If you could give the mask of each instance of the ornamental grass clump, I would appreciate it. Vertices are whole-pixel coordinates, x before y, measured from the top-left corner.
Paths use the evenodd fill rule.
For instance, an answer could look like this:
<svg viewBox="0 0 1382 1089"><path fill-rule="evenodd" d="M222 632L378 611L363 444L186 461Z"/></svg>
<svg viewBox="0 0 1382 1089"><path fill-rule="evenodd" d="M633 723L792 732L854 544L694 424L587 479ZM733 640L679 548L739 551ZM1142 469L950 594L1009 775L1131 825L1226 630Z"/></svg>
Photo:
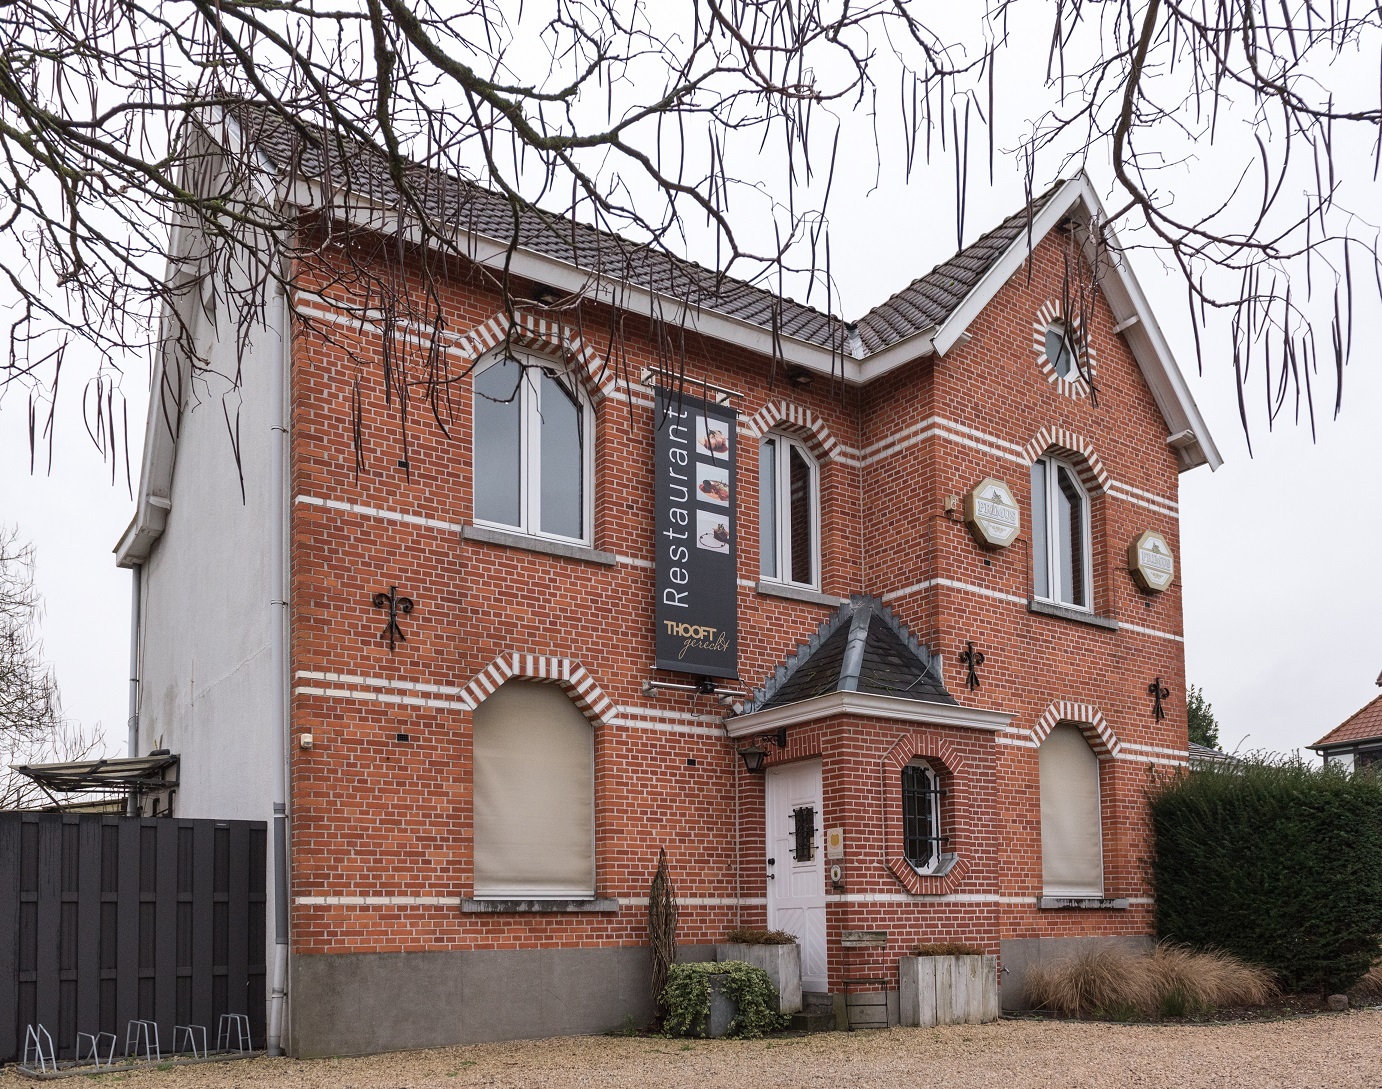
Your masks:
<svg viewBox="0 0 1382 1089"><path fill-rule="evenodd" d="M1220 1008L1260 1005L1278 993L1270 973L1224 953L1196 951L1165 943L1146 955L1107 945L1093 946L1061 961L1033 966L1028 972L1025 994L1033 1007L1069 1016L1122 1020L1141 1018L1205 1016Z"/></svg>
<svg viewBox="0 0 1382 1089"><path fill-rule="evenodd" d="M966 943L958 942L942 942L917 945L911 952L911 956L924 957L981 956L987 955L986 951L980 947Z"/></svg>
<svg viewBox="0 0 1382 1089"><path fill-rule="evenodd" d="M725 995L736 1004L736 1013L728 1028L727 1035L742 1038L755 1038L787 1026L790 1019L778 1013L778 994L766 972L743 961L676 963L671 968L662 999L665 1015L662 1028L670 1035L707 1036L710 1009L712 980L717 980Z"/></svg>

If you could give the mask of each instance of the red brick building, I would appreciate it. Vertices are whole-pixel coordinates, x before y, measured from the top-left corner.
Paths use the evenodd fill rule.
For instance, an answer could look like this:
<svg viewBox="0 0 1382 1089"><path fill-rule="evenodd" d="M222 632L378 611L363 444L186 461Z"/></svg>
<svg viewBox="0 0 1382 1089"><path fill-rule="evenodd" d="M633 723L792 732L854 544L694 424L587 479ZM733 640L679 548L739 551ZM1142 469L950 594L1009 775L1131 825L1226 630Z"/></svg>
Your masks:
<svg viewBox="0 0 1382 1089"><path fill-rule="evenodd" d="M139 751L161 742L183 756L179 814L269 817L277 768L287 757L291 887L285 1045L304 1056L603 1029L649 1014L646 902L659 848L666 847L680 908L679 943L694 958L738 924L786 927L801 936L806 990L895 989L898 959L920 941L969 941L1001 956L1005 1005L1020 1006L1022 969L1066 940L1143 939L1152 932L1145 789L1187 761L1178 547L1178 474L1220 458L1133 276L1119 261L1089 258L1088 223L1103 216L1087 179L1068 180L852 324L687 265L658 278L593 231L527 232L513 261L517 310L463 266L439 284L452 392L446 426L414 408L406 446L379 373L355 362L382 352L382 329L332 282L329 255L295 303L313 321L258 330L240 389L244 496L219 407L169 392L217 382L168 353L151 417L138 512L118 551L121 564L140 567ZM656 391L668 325L648 319L658 306L675 315L687 383L731 429L735 458L722 470L709 455L731 438L701 435L697 509L734 540L697 528L695 546L732 556L737 679L657 669ZM1068 312L1072 261L1099 285L1078 318ZM275 526L282 525L288 593L274 594ZM259 137L268 160L301 163L270 132ZM623 330L616 371L606 334L616 305ZM411 600L388 640L389 594ZM281 408L289 444L280 461L270 440ZM225 333L206 315L198 327L215 354ZM352 403L357 398L365 459L357 471ZM846 941L853 931L886 931L882 946ZM474 237L489 238L481 198Z"/></svg>

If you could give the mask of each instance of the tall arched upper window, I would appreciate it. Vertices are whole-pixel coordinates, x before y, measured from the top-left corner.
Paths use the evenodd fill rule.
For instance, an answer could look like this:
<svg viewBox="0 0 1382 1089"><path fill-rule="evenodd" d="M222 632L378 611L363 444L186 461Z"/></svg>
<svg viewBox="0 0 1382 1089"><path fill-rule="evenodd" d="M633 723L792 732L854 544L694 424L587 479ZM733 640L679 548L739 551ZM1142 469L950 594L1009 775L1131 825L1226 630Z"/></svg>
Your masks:
<svg viewBox="0 0 1382 1089"><path fill-rule="evenodd" d="M765 437L760 446L760 570L762 579L812 588L819 587L819 471L816 463L801 442L774 432Z"/></svg>
<svg viewBox="0 0 1382 1089"><path fill-rule="evenodd" d="M595 892L593 729L565 692L552 684L509 679L474 711L473 721L474 895L479 898L530 899L587 899Z"/></svg>
<svg viewBox="0 0 1382 1089"><path fill-rule="evenodd" d="M554 362L510 355L497 358L476 372L474 379L474 514L475 522L552 538L590 543L593 413L575 378Z"/></svg>
<svg viewBox="0 0 1382 1089"><path fill-rule="evenodd" d="M1058 723L1042 743L1039 754L1043 890L1048 897L1103 897L1103 867L1098 760L1077 725Z"/></svg>
<svg viewBox="0 0 1382 1089"><path fill-rule="evenodd" d="M1087 610L1092 609L1092 583L1090 506L1088 497L1073 467L1053 457L1041 457L1032 464L1032 552L1034 596L1039 599Z"/></svg>

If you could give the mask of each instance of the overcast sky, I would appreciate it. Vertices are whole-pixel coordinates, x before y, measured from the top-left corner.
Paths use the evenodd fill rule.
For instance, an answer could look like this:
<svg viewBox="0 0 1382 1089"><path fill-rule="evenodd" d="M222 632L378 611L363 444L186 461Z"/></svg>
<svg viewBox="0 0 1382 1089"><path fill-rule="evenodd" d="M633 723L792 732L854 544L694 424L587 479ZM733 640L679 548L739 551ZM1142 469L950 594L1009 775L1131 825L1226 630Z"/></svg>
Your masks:
<svg viewBox="0 0 1382 1089"><path fill-rule="evenodd" d="M1256 456L1249 459L1239 423L1228 341L1222 334L1206 340L1205 375L1197 376L1184 286L1143 253L1132 261L1227 464L1214 474L1204 467L1181 476L1181 576L1184 588L1187 674L1213 704L1225 748L1292 750L1309 744L1380 692L1373 684L1382 668L1382 576L1378 570L1382 517L1377 495L1382 478L1382 316L1375 298L1355 319L1355 358L1346 374L1342 414L1331 420L1332 377L1317 392L1318 441L1289 421L1269 435L1259 388L1248 406ZM42 627L47 656L56 668L68 712L85 723L103 726L111 755L123 753L127 695L130 574L115 568L110 550L134 513L120 466L115 485L86 437L79 412L80 383L65 389L51 475L41 454L35 476L28 473L27 404L12 392L0 405L0 522L15 524L37 550L37 583L47 605ZM943 259L954 249L953 168L946 160L904 182L895 161L886 162L875 186L870 135L866 155L844 144L830 216L833 264L846 317L856 317ZM1016 163L1000 155L992 188L979 161L971 164L966 242L1020 206L1023 189ZM146 405L146 365L134 360L122 386L128 399L135 474ZM1162 181L1188 198L1202 183L1206 164L1222 170L1224 153L1207 149ZM1019 121L1036 75L1009 65L1000 98ZM1377 207L1376 186L1359 183L1355 207ZM1361 178L1368 163L1340 164ZM80 360L68 359L67 373L80 373Z"/></svg>

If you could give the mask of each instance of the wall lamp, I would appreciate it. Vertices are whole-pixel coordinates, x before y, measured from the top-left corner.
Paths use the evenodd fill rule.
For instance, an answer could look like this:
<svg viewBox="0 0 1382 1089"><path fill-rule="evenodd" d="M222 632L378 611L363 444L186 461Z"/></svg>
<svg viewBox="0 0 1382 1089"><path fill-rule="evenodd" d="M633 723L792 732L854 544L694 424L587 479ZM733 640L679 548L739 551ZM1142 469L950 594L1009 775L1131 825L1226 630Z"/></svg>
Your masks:
<svg viewBox="0 0 1382 1089"><path fill-rule="evenodd" d="M760 745L756 737L752 744L746 748L738 750L747 771L752 774L763 772L768 751ZM774 733L763 736L775 743L779 749L785 748L787 744L787 727L783 726Z"/></svg>

